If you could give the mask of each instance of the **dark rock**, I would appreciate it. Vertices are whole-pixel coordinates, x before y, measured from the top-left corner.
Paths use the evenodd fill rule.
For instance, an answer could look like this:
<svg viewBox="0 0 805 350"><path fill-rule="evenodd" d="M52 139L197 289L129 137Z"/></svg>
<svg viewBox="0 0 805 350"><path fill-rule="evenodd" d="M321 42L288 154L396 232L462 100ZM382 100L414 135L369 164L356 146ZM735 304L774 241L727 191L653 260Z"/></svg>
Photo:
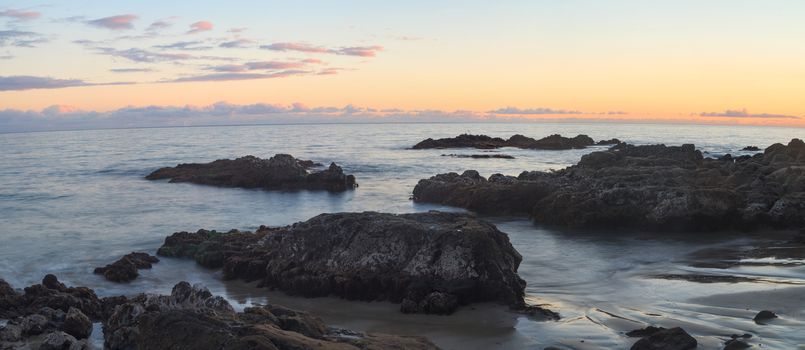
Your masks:
<svg viewBox="0 0 805 350"><path fill-rule="evenodd" d="M758 323L762 324L778 317L774 312L766 310L762 310L762 311L755 315L753 319L756 323Z"/></svg>
<svg viewBox="0 0 805 350"><path fill-rule="evenodd" d="M601 140L597 142L596 141L596 145L618 145L624 142L616 138L611 138L613 139L605 140Z"/></svg>
<svg viewBox="0 0 805 350"><path fill-rule="evenodd" d="M736 339L731 339L727 341L726 340L724 350L737 350L749 348L751 347L751 345L742 340Z"/></svg>
<svg viewBox="0 0 805 350"><path fill-rule="evenodd" d="M341 168L333 163L326 170L310 173L306 169L316 164L298 160L290 155L284 154L278 154L268 160L250 156L246 156L233 160L223 159L203 164L180 164L175 167L160 168L145 177L150 180L170 179L170 182L186 182L224 187L259 188L271 190L295 190L299 189L341 191L353 189L356 185L354 176L345 174Z"/></svg>
<svg viewBox="0 0 805 350"><path fill-rule="evenodd" d="M12 296L17 294L15 290L4 280L0 278L0 297L8 296Z"/></svg>
<svg viewBox="0 0 805 350"><path fill-rule="evenodd" d="M661 331L666 330L666 329L662 327L648 326L648 327L641 329L633 330L626 333L626 336L631 337L637 337L641 338L650 336L655 333Z"/></svg>
<svg viewBox="0 0 805 350"><path fill-rule="evenodd" d="M92 331L92 323L90 319L79 310L75 308L70 308L66 314L62 328L63 331L78 339L84 339L89 337Z"/></svg>
<svg viewBox="0 0 805 350"><path fill-rule="evenodd" d="M148 269L152 268L152 264L159 262L159 259L146 253L140 252L133 252L126 255L117 261L104 267L99 267L94 270L94 273L103 275L108 280L114 282L128 282L135 279L139 276L138 269Z"/></svg>
<svg viewBox="0 0 805 350"><path fill-rule="evenodd" d="M459 158L485 159L515 159L515 157L509 155L501 154L443 154L440 156Z"/></svg>
<svg viewBox="0 0 805 350"><path fill-rule="evenodd" d="M321 320L306 313L275 306L250 307L237 314L224 299L213 295L205 288L182 282L175 286L170 296L142 295L131 298L129 302L118 307L115 312L104 324L105 347L112 349L282 349L437 349L434 345L422 337L406 337L328 329Z"/></svg>
<svg viewBox="0 0 805 350"><path fill-rule="evenodd" d="M86 344L77 340L76 338L66 333L59 331L55 331L45 336L38 349L41 350L78 350L86 348Z"/></svg>
<svg viewBox="0 0 805 350"><path fill-rule="evenodd" d="M628 227L652 230L671 230L700 231L730 229L748 230L756 227L799 228L805 225L805 143L794 138L788 145L774 144L764 152L739 161L723 161L704 157L693 145L673 146L656 145L640 146L620 144L606 151L594 152L583 156L577 165L555 172L523 172L515 180L508 178L503 181L489 181L473 172L472 176L447 173L419 181L413 192L414 201L446 204L494 215L528 215L540 223L574 227Z"/></svg>
<svg viewBox="0 0 805 350"><path fill-rule="evenodd" d="M311 297L332 295L352 300L386 300L397 303L406 302L400 310L408 312L451 313L457 306L475 302L496 301L522 309L525 283L516 273L521 257L510 244L507 236L492 225L466 214L432 212L400 215L366 212L358 213L322 214L307 221L280 228L261 227L256 233L233 231L227 234L201 230L195 233L179 232L167 237L158 255L193 258L201 265L212 268L223 267L225 279L260 280L260 285L282 290L290 294Z"/></svg>
<svg viewBox="0 0 805 350"><path fill-rule="evenodd" d="M685 350L697 348L697 341L681 328L676 327L669 329L665 329L654 332L650 335L639 340L631 347L631 350Z"/></svg>
<svg viewBox="0 0 805 350"><path fill-rule="evenodd" d="M740 150L743 151L761 151L761 149L759 147L755 146L747 146Z"/></svg>
<svg viewBox="0 0 805 350"><path fill-rule="evenodd" d="M551 310L535 305L530 305L519 311L524 314L532 318L540 320L550 320L557 321L561 318L559 314Z"/></svg>
<svg viewBox="0 0 805 350"><path fill-rule="evenodd" d="M468 148L487 149L491 149L505 147L513 147L527 149L558 150L576 149L585 148L595 144L594 140L586 135L580 135L570 138L555 134L538 140L521 135L513 135L509 139L495 138L484 135L475 135L463 134L453 138L444 138L435 140L430 138L420 142L411 148L416 149ZM606 141L606 142L617 141L616 139Z"/></svg>
<svg viewBox="0 0 805 350"><path fill-rule="evenodd" d="M59 310L66 313L72 306L94 320L98 320L104 317L102 302L91 289L83 287L68 287L58 281L54 275L46 275L41 284L29 286L24 289L24 294L0 295L0 318L10 319L23 316L36 314L45 307L55 310Z"/></svg>

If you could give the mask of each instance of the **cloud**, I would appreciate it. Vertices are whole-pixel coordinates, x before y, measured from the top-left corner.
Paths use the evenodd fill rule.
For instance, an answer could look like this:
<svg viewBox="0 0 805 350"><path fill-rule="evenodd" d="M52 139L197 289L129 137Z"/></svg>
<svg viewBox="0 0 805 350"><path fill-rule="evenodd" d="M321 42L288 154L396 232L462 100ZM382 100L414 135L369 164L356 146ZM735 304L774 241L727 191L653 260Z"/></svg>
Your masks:
<svg viewBox="0 0 805 350"><path fill-rule="evenodd" d="M0 17L5 17L12 18L16 20L24 21L37 19L41 17L41 13L35 11L31 11L15 9L8 9L0 12Z"/></svg>
<svg viewBox="0 0 805 350"><path fill-rule="evenodd" d="M98 54L113 56L127 59L131 61L144 63L167 62L171 62L193 60L217 60L222 61L231 60L230 58L213 56L198 56L185 53L161 53L137 48L123 49L124 50L107 47L96 47L95 49Z"/></svg>
<svg viewBox="0 0 805 350"><path fill-rule="evenodd" d="M310 73L308 71L298 70L285 70L272 73L239 73L235 72L231 73L217 73L186 77L178 78L173 80L163 81L166 83L191 82L202 82L225 81L251 80L262 79L280 78L298 75L305 75Z"/></svg>
<svg viewBox="0 0 805 350"><path fill-rule="evenodd" d="M801 117L791 115L771 114L767 113L757 114L748 113L746 109L740 110L727 110L723 112L717 112L701 113L700 116L705 117L735 118L748 118L771 119L801 119Z"/></svg>
<svg viewBox="0 0 805 350"><path fill-rule="evenodd" d="M157 20L152 23L147 27L146 32L154 33L157 32L170 28L173 24L170 20L163 19L161 20Z"/></svg>
<svg viewBox="0 0 805 350"><path fill-rule="evenodd" d="M224 48L248 48L253 46L257 43L253 40L247 39L240 38L242 39L237 39L229 41L224 42L219 45L219 47Z"/></svg>
<svg viewBox="0 0 805 350"><path fill-rule="evenodd" d="M505 115L549 115L572 114L585 114L579 111L565 110L559 110L548 108L536 108L522 109L515 107L507 107L489 111L489 113Z"/></svg>
<svg viewBox="0 0 805 350"><path fill-rule="evenodd" d="M10 46L21 47L26 47L30 48L35 47L36 44L47 42L46 38L40 34L28 31L10 30L2 30L0 33L0 47Z"/></svg>
<svg viewBox="0 0 805 350"><path fill-rule="evenodd" d="M303 61L288 62L284 61L260 61L256 62L250 62L243 64L237 64L213 66L206 69L220 72L242 72L260 70L282 70L303 68L310 63Z"/></svg>
<svg viewBox="0 0 805 350"><path fill-rule="evenodd" d="M371 57L376 56L376 53L385 49L381 46L359 46L335 48L327 48L319 46L314 46L306 43L284 42L260 46L261 49L276 51L294 51L308 53L346 55L350 56Z"/></svg>
<svg viewBox="0 0 805 350"><path fill-rule="evenodd" d="M108 85L114 85L131 84L122 82L114 83L104 83L100 84L96 83L89 83L79 79L59 79L47 77L25 76L0 76L0 91L16 91L36 89L53 89L83 86Z"/></svg>
<svg viewBox="0 0 805 350"><path fill-rule="evenodd" d="M207 21L199 21L190 25L190 30L185 34L194 34L206 31L209 31L213 29L213 25L211 22Z"/></svg>
<svg viewBox="0 0 805 350"><path fill-rule="evenodd" d="M181 41L173 43L164 45L156 45L152 47L162 49L169 49L190 51L205 50L211 49L211 46L197 46L205 43L201 41Z"/></svg>
<svg viewBox="0 0 805 350"><path fill-rule="evenodd" d="M139 18L137 15L131 14L124 14L126 15L121 15L106 17L88 21L86 23L90 25L111 30L127 30L134 29L133 22Z"/></svg>
<svg viewBox="0 0 805 350"><path fill-rule="evenodd" d="M115 73L140 73L153 72L156 70L149 68L114 68L116 69L111 69L108 71Z"/></svg>

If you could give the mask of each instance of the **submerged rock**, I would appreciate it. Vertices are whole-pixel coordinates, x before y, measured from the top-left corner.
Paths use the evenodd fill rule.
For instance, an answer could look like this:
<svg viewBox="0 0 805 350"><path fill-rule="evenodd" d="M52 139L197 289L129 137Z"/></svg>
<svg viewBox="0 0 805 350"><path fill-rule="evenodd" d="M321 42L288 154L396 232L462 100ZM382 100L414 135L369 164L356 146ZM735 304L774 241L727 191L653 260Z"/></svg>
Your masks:
<svg viewBox="0 0 805 350"><path fill-rule="evenodd" d="M774 312L766 310L763 310L756 314L753 319L756 323L763 324L778 317Z"/></svg>
<svg viewBox="0 0 805 350"><path fill-rule="evenodd" d="M485 159L516 159L513 156L504 154L443 154L441 156L447 157L460 158Z"/></svg>
<svg viewBox="0 0 805 350"><path fill-rule="evenodd" d="M761 149L759 147L755 146L747 146L743 148L742 147L741 151L760 151Z"/></svg>
<svg viewBox="0 0 805 350"><path fill-rule="evenodd" d="M223 267L224 278L231 279L259 280L261 286L282 290L290 294L311 297L332 295L352 300L385 300L401 304L401 311L406 312L448 314L460 305L476 302L495 301L522 309L525 283L516 273L522 256L512 247L507 236L492 225L467 214L434 212L398 215L372 212L358 213L322 214L307 221L280 228L261 228L254 233L234 231L225 234L202 230L195 233L179 232L167 237L158 254L163 256L188 257L207 267Z"/></svg>
<svg viewBox="0 0 805 350"><path fill-rule="evenodd" d="M226 300L218 296L214 296L205 288L180 281L169 296L141 294L120 305L104 324L105 347L113 350L120 349L271 349L434 349L438 348L423 337L362 333L328 328L321 320L306 313L271 305L246 308L242 313L236 313Z"/></svg>
<svg viewBox="0 0 805 350"><path fill-rule="evenodd" d="M556 172L523 172L516 179L496 174L488 180L473 170L460 175L453 173L442 174L419 181L413 192L414 201L446 204L491 214L516 214L527 215L542 223L574 227L632 227L656 230L685 230L748 229L761 226L785 228L798 228L805 225L805 143L795 138L788 145L776 144L745 161L729 162L706 158L693 145L673 146L658 145L636 146L621 144L607 151L593 152L582 157L578 164Z"/></svg>
<svg viewBox="0 0 805 350"><path fill-rule="evenodd" d="M669 329L658 328L660 329L639 340L629 349L633 350L684 350L695 349L697 346L697 340L691 336L681 328L676 327Z"/></svg>
<svg viewBox="0 0 805 350"><path fill-rule="evenodd" d="M307 169L318 164L307 161L299 160L290 155L284 154L278 154L268 159L263 159L252 156L241 157L234 160L224 159L202 164L180 164L175 167L169 167L158 169L145 177L150 180L170 179L170 182L186 182L224 187L259 188L274 190L295 190L300 189L342 191L352 189L356 186L355 177L344 173L341 167L333 163L326 169L321 171L310 173Z"/></svg>
<svg viewBox="0 0 805 350"><path fill-rule="evenodd" d="M594 140L586 135L578 135L572 138L564 137L558 134L555 134L538 140L518 134L512 136L506 140L495 137L495 138L484 135L477 135L464 134L451 138L434 139L430 138L420 142L411 148L416 149L466 148L491 149L505 147L511 147L527 149L560 150L577 149L584 148L596 144ZM616 139L602 141L597 144L603 145L616 144L621 142Z"/></svg>
<svg viewBox="0 0 805 350"><path fill-rule="evenodd" d="M152 268L152 264L159 262L159 259L146 253L140 252L133 252L124 256L117 261L104 267L99 267L94 270L94 273L102 275L108 280L114 282L128 282L135 279L139 276L138 269L148 269Z"/></svg>

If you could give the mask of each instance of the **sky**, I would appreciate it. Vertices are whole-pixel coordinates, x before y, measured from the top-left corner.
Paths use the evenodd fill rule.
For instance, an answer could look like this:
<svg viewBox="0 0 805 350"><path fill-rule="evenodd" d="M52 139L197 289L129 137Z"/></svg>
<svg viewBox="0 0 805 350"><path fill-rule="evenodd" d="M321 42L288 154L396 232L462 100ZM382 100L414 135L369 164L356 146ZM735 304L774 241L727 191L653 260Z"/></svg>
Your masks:
<svg viewBox="0 0 805 350"><path fill-rule="evenodd" d="M576 120L805 126L805 0L677 0L381 1L195 1L191 4L175 1L62 1L0 0L0 132L58 129L287 122L422 121L519 121Z"/></svg>

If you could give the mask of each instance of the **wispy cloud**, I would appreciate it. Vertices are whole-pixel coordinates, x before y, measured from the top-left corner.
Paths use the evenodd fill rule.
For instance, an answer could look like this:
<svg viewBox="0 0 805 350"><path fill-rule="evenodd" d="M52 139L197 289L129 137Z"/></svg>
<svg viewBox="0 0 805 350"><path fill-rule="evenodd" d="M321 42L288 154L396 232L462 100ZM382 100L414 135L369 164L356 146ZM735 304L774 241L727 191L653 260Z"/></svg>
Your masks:
<svg viewBox="0 0 805 350"><path fill-rule="evenodd" d="M173 43L162 45L156 45L152 47L165 50L166 49L181 50L190 51L207 50L213 48L210 46L199 46L205 43L201 41L181 41Z"/></svg>
<svg viewBox="0 0 805 350"><path fill-rule="evenodd" d="M102 85L114 85L131 84L129 83L122 82L110 83L91 83L78 79L59 79L48 77L26 76L0 76L0 91L16 91L36 89L54 89L70 87Z"/></svg>
<svg viewBox="0 0 805 350"><path fill-rule="evenodd" d="M230 58L214 56L200 56L183 53L169 53L155 52L139 48L119 49L108 47L95 47L96 53L116 57L124 58L131 61L145 63L166 62L170 62L194 60L207 60L226 61L231 60Z"/></svg>
<svg viewBox="0 0 805 350"><path fill-rule="evenodd" d="M292 51L308 53L325 54L331 54L366 57L374 57L380 51L384 49L382 46L375 45L371 46L360 46L333 48L328 48L320 46L316 46L304 43L294 42L281 42L260 46L261 49L276 51Z"/></svg>
<svg viewBox="0 0 805 350"><path fill-rule="evenodd" d="M115 73L139 73L154 72L155 70L151 68L114 68L116 69L111 69L108 71Z"/></svg>
<svg viewBox="0 0 805 350"><path fill-rule="evenodd" d="M572 114L584 114L583 112L571 110L566 110L546 108L531 108L523 109L515 107L507 107L489 111L489 113L505 115L549 115Z"/></svg>
<svg viewBox="0 0 805 350"><path fill-rule="evenodd" d="M48 41L45 37L38 33L28 31L9 30L0 31L0 47L10 46L21 47L34 47L38 44L46 42Z"/></svg>
<svg viewBox="0 0 805 350"><path fill-rule="evenodd" d="M156 33L169 28L172 27L173 23L171 20L167 19L163 19L152 22L148 27L147 26L146 32L152 33Z"/></svg>
<svg viewBox="0 0 805 350"><path fill-rule="evenodd" d="M190 30L185 34L196 34L198 33L212 30L214 28L213 23L212 23L208 21L199 21L190 25Z"/></svg>
<svg viewBox="0 0 805 350"><path fill-rule="evenodd" d="M226 41L220 44L219 47L224 48L248 48L253 47L256 43L255 41L250 39L240 38L241 39L236 39L228 41Z"/></svg>
<svg viewBox="0 0 805 350"><path fill-rule="evenodd" d="M763 113L756 114L750 113L745 109L740 110L727 110L723 112L709 112L701 113L700 116L705 117L733 118L748 118L771 119L802 119L798 116L777 114Z"/></svg>
<svg viewBox="0 0 805 350"><path fill-rule="evenodd" d="M123 14L125 15L120 15L101 18L85 22L90 25L111 30L128 30L134 28L133 22L139 18L137 15L131 14Z"/></svg>
<svg viewBox="0 0 805 350"><path fill-rule="evenodd" d="M0 17L5 17L12 18L16 20L25 21L37 19L41 17L41 13L36 11L23 10L17 9L8 9L6 10L0 11Z"/></svg>
<svg viewBox="0 0 805 350"><path fill-rule="evenodd" d="M232 65L222 65L209 67L208 70L211 70L219 72L242 72L260 70L282 70L303 68L310 64L320 64L318 63L313 63L302 61L260 61L256 62L250 62L242 64Z"/></svg>
<svg viewBox="0 0 805 350"><path fill-rule="evenodd" d="M281 78L298 75L305 75L310 73L308 71L300 70L285 70L271 73L218 73L184 77L163 82L169 83L186 82L203 82L226 81L251 80L262 79Z"/></svg>

